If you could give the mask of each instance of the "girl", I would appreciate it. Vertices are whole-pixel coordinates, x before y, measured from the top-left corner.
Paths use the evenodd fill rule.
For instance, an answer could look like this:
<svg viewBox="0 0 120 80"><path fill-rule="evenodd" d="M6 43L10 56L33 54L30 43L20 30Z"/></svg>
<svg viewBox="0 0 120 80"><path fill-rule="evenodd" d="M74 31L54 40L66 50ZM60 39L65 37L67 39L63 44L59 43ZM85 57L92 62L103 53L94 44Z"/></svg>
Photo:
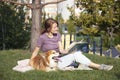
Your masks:
<svg viewBox="0 0 120 80"><path fill-rule="evenodd" d="M33 58L38 54L39 50L44 51L42 52L46 52L50 50L54 50L62 54L65 54L69 51L64 50L61 43L61 36L59 32L58 26L58 22L55 20L51 18L48 18L45 22L46 23L44 25L45 29L40 36L37 42L36 48L35 49L32 54L31 59ZM62 70L63 69L69 65L74 61L75 61L81 64L94 68L101 70L110 70L114 67L112 65L98 64L93 62L85 56L83 55L81 51L77 51L71 54L68 54L62 57L60 57L60 60L62 61L58 61L58 68Z"/></svg>

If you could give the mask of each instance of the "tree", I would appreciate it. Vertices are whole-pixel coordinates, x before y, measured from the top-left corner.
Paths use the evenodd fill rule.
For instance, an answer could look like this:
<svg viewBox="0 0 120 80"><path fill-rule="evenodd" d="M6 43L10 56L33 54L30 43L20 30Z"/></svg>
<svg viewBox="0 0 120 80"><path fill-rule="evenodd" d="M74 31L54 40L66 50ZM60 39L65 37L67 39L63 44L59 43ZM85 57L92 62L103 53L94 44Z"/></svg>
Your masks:
<svg viewBox="0 0 120 80"><path fill-rule="evenodd" d="M66 8L69 10L71 15L70 15L68 20L66 21L67 29L68 29L68 33L70 33L71 34L76 32L76 28L74 20L75 16L74 17L75 13L74 15L74 9L75 8L71 7Z"/></svg>
<svg viewBox="0 0 120 80"><path fill-rule="evenodd" d="M42 17L42 8L47 5L50 4L55 4L59 3L63 1L66 1L64 0L60 0L52 2L48 2L43 4L42 5L41 0L32 0L32 3L21 3L16 1L10 0L0 0L2 2L13 3L17 5L19 5L26 6L32 10L32 21L31 36L31 49L30 47L31 53L33 51L36 45L37 40L40 34L41 26L42 19L41 21Z"/></svg>
<svg viewBox="0 0 120 80"><path fill-rule="evenodd" d="M64 25L64 19L62 17L61 13L58 13L55 18L58 22L59 26L60 31L59 29L60 33L62 33L62 27L61 26ZM61 25L61 24L62 24L63 25Z"/></svg>
<svg viewBox="0 0 120 80"><path fill-rule="evenodd" d="M82 29L86 29L86 28L90 30L88 31L91 31L91 28L95 27L98 28L94 31L97 33L92 32L95 34L99 35L103 35L103 37L106 37L105 40L110 37L113 42L113 36L115 39L115 35L118 40L117 36L119 35L120 27L119 19L120 17L120 4L119 6L120 1L118 0L76 0L76 5L81 11L81 9L83 10L80 14L80 16L75 18L74 21L77 23L74 23L80 27L82 27ZM86 33L88 33L87 30L86 31ZM107 42L108 44L108 41Z"/></svg>

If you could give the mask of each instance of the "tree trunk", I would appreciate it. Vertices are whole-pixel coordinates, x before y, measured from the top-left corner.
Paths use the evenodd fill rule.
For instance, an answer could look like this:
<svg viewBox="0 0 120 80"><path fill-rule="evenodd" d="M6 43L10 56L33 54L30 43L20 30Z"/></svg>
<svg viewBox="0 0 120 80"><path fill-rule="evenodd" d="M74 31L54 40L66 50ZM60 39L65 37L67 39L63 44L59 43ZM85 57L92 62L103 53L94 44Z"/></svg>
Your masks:
<svg viewBox="0 0 120 80"><path fill-rule="evenodd" d="M34 8L32 10L32 22L31 35L31 46L30 51L33 52L34 48L35 50L37 39L38 39L40 35L41 23L41 9L43 8L39 9L41 8L36 8L38 4L39 5L41 6L41 0L33 0L33 2L34 6L33 4Z"/></svg>

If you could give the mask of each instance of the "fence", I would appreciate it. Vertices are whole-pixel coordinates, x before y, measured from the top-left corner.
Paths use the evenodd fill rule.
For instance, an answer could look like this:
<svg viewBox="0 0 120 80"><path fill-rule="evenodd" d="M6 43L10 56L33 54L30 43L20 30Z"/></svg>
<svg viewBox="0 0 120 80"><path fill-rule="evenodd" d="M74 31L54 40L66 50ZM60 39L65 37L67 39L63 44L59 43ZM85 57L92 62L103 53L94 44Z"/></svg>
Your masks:
<svg viewBox="0 0 120 80"><path fill-rule="evenodd" d="M69 47L70 43L72 43L74 41L78 41L83 40L89 44L86 44L90 47L88 47L89 51L90 51L94 54L98 54L102 56L102 51L103 53L102 46L102 37L100 36L95 37L83 36L78 36L73 34L69 35L71 34L62 34L62 44L65 50L66 49ZM77 47L76 46L76 48L77 48Z"/></svg>

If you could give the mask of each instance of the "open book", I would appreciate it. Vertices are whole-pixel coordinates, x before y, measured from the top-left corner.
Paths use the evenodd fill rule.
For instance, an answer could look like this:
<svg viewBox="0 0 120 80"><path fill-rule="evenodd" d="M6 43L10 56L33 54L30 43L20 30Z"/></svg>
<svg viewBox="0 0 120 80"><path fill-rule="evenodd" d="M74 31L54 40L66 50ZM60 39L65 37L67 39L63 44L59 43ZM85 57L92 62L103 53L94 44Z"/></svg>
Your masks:
<svg viewBox="0 0 120 80"><path fill-rule="evenodd" d="M88 53L89 47L88 48L88 43L87 42L79 41L80 42L75 42L71 43L67 50L68 50L68 53L71 53L75 51L81 51L85 53Z"/></svg>
<svg viewBox="0 0 120 80"><path fill-rule="evenodd" d="M84 53L88 53L89 51L89 47L87 42L79 41L80 42L75 42L71 43L67 50L68 50L68 54L78 51L82 51ZM61 56L68 55L66 54L61 54Z"/></svg>

